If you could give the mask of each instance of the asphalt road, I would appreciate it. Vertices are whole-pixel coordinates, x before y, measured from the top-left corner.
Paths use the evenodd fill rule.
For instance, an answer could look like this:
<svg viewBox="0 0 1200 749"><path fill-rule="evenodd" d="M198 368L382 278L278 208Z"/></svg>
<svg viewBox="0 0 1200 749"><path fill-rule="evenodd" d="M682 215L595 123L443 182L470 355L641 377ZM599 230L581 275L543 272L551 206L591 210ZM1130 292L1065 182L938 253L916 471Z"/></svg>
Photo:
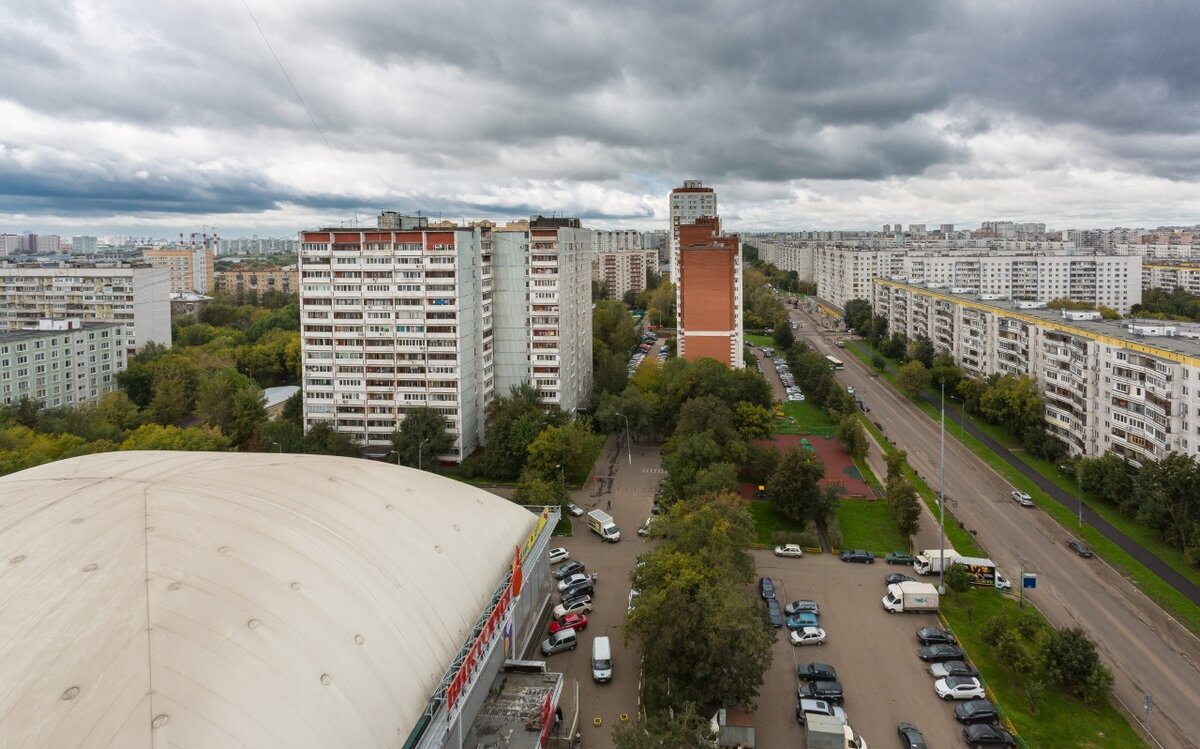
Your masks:
<svg viewBox="0 0 1200 749"><path fill-rule="evenodd" d="M1022 571L1038 573L1037 589L1026 596L1057 626L1078 626L1090 634L1115 675L1114 694L1141 719L1143 697L1153 695L1153 737L1166 749L1198 749L1200 741L1200 641L1101 559L1082 560L1065 547L1071 534L1042 511L1018 507L1010 498L1012 487L967 448L947 436L945 452L945 494L954 513L972 530L999 566L1009 572L1015 583ZM834 354L845 362L846 369L837 376L843 384L853 385L872 407L870 417L893 443L907 451L910 464L936 492L939 474L939 427L849 352L834 348L835 333L816 334L824 327L818 317L794 310L792 318L804 321L798 336L824 355Z"/></svg>

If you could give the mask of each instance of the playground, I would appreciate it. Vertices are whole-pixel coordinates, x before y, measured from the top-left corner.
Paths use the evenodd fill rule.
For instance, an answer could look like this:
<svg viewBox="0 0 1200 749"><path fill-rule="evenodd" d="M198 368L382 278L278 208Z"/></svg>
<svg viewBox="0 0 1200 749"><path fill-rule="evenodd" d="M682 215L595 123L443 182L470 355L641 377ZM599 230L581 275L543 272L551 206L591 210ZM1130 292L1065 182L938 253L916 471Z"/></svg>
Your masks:
<svg viewBox="0 0 1200 749"><path fill-rule="evenodd" d="M864 479L848 453L836 439L811 435L777 434L772 440L755 440L756 445L774 445L782 455L793 447L812 450L825 467L825 473L820 485L836 487L840 496L849 497L873 497L874 493ZM757 487L748 484L752 496ZM741 491L745 496L745 486Z"/></svg>

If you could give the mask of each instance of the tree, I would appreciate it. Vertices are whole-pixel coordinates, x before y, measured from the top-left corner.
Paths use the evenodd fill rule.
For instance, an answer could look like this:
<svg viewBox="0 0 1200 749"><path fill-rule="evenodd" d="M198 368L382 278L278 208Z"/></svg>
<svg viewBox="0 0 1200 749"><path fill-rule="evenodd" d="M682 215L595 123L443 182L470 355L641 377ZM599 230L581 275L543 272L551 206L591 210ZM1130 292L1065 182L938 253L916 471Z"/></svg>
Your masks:
<svg viewBox="0 0 1200 749"><path fill-rule="evenodd" d="M515 479L521 474L527 459L529 446L546 426L564 424L567 416L560 409L554 408L547 410L543 408L535 389L527 383L512 388L509 394L496 397L487 407L485 438L484 474L493 479Z"/></svg>
<svg viewBox="0 0 1200 749"><path fill-rule="evenodd" d="M695 496L694 486L701 471L722 461L724 452L711 433L707 432L683 434L671 438L663 447L663 466L667 472L667 478L663 485L663 495L670 500L677 500Z"/></svg>
<svg viewBox="0 0 1200 749"><path fill-rule="evenodd" d="M840 420L837 427L837 438L853 459L861 459L865 457L868 451L868 442L866 432L857 417L853 415L847 415Z"/></svg>
<svg viewBox="0 0 1200 749"><path fill-rule="evenodd" d="M154 374L151 388L152 396L146 411L151 420L159 424L176 424L192 414L194 408L200 373L198 369L190 359L182 354L170 353L154 361L152 365Z"/></svg>
<svg viewBox="0 0 1200 749"><path fill-rule="evenodd" d="M812 521L822 525L826 519L822 512L819 481L824 477L824 467L813 452L799 447L793 447L783 456L775 473L766 485L767 499L781 515L799 523Z"/></svg>
<svg viewBox="0 0 1200 749"><path fill-rule="evenodd" d="M720 570L721 578L745 585L753 579L755 564L748 548L754 539L754 523L742 499L734 491L719 491L700 494L697 498L677 504L662 519L661 547L664 553L685 553L695 555L711 569Z"/></svg>
<svg viewBox="0 0 1200 749"><path fill-rule="evenodd" d="M844 307L844 318L846 325L865 337L873 321L873 312L870 302L863 299L852 299L847 301Z"/></svg>
<svg viewBox="0 0 1200 749"><path fill-rule="evenodd" d="M1110 451L1097 458L1081 458L1077 465L1077 475L1081 489L1092 496L1122 508L1128 501L1141 502L1133 497L1133 473L1129 465L1121 456Z"/></svg>
<svg viewBox="0 0 1200 749"><path fill-rule="evenodd" d="M955 362L952 354L948 351L943 350L936 354L930 368L931 382L940 387L944 385L945 389L948 393L954 393L964 374Z"/></svg>
<svg viewBox="0 0 1200 749"><path fill-rule="evenodd" d="M716 738L712 732L709 718L699 713L696 705L686 702L681 710L656 712L652 715L619 725L613 730L613 741L616 749L711 749Z"/></svg>
<svg viewBox="0 0 1200 749"><path fill-rule="evenodd" d="M1031 429L1044 429L1044 403L1034 378L1027 376L1015 376L1007 374L998 378L980 398L980 409L985 418L1002 426L1017 438L1023 438Z"/></svg>
<svg viewBox="0 0 1200 749"><path fill-rule="evenodd" d="M778 349L785 352L793 345L795 338L790 325L787 320L785 314L785 320L775 322L773 338Z"/></svg>
<svg viewBox="0 0 1200 749"><path fill-rule="evenodd" d="M560 426L547 426L528 446L526 466L528 470L543 477L554 477L561 472L573 484L582 484L590 474L595 459L594 436L588 423L577 419Z"/></svg>
<svg viewBox="0 0 1200 749"><path fill-rule="evenodd" d="M1143 500L1137 515L1139 521L1147 524L1159 531L1172 546L1188 552L1200 521L1200 493L1196 488L1200 483L1200 463L1186 453L1170 452L1162 460L1145 462L1133 482L1134 494ZM1194 564L1198 559L1189 558Z"/></svg>
<svg viewBox="0 0 1200 749"><path fill-rule="evenodd" d="M359 457L361 451L352 438L334 429L329 422L322 421L311 427L303 436L303 453L352 457Z"/></svg>
<svg viewBox="0 0 1200 749"><path fill-rule="evenodd" d="M980 413L982 397L990 387L985 381L974 378L966 377L961 379L955 389L959 398L963 401L964 407L969 413Z"/></svg>
<svg viewBox="0 0 1200 749"><path fill-rule="evenodd" d="M893 332L889 338L880 345L880 349L883 354L889 358L894 359L902 359L906 354L908 347L908 342L907 337L904 333L898 332Z"/></svg>
<svg viewBox="0 0 1200 749"><path fill-rule="evenodd" d="M743 440L768 439L773 436L775 425L775 416L769 409L743 401L736 404L734 417L737 431Z"/></svg>
<svg viewBox="0 0 1200 749"><path fill-rule="evenodd" d="M422 406L407 412L392 440L392 449L396 452L397 464L422 468L428 470L436 470L436 460L437 456L453 452L455 439L448 431L445 417L432 407Z"/></svg>
<svg viewBox="0 0 1200 749"><path fill-rule="evenodd" d="M878 353L873 353L871 362L873 367L880 372L886 371L887 364L882 354Z"/></svg>
<svg viewBox="0 0 1200 749"><path fill-rule="evenodd" d="M895 481L900 480L905 478L903 469L906 464L907 452L902 450L895 450L885 455L885 460L887 468L887 483L890 484Z"/></svg>
<svg viewBox="0 0 1200 749"><path fill-rule="evenodd" d="M139 408L123 391L115 391L103 394L95 408L95 417L100 421L104 422L121 431L127 431L137 427L140 422Z"/></svg>
<svg viewBox="0 0 1200 749"><path fill-rule="evenodd" d="M956 562L948 566L944 573L944 582L947 588L955 593L961 594L969 590L971 586L971 578L964 565Z"/></svg>
<svg viewBox="0 0 1200 749"><path fill-rule="evenodd" d="M185 428L155 424L144 424L137 429L119 446L119 450L163 450L186 451L223 451L229 449L230 440L214 427L191 427Z"/></svg>
<svg viewBox="0 0 1200 749"><path fill-rule="evenodd" d="M935 349L931 341L923 335L909 343L907 355L909 360L914 360L918 361L926 368L931 368L935 353Z"/></svg>
<svg viewBox="0 0 1200 749"><path fill-rule="evenodd" d="M1098 700L1111 687L1112 675L1100 660L1095 644L1084 631L1078 628L1063 628L1052 630L1042 637L1038 654L1043 671L1051 682L1057 684L1090 701Z"/></svg>
<svg viewBox="0 0 1200 749"><path fill-rule="evenodd" d="M569 494L565 486L558 476L548 479L527 471L522 477L512 496L512 501L518 504L536 506L561 506L569 500Z"/></svg>
<svg viewBox="0 0 1200 749"><path fill-rule="evenodd" d="M908 397L914 399L929 386L930 375L927 369L919 360L914 359L903 365L897 372L896 381L901 391Z"/></svg>
<svg viewBox="0 0 1200 749"><path fill-rule="evenodd" d="M920 501L917 491L905 477L901 476L898 480L889 481L886 492L887 501L891 507L900 532L907 537L913 537L920 528L921 508Z"/></svg>
<svg viewBox="0 0 1200 749"><path fill-rule="evenodd" d="M236 445L244 445L266 418L262 391L251 379L229 366L209 373L202 378L196 402L196 415L202 424L216 427Z"/></svg>

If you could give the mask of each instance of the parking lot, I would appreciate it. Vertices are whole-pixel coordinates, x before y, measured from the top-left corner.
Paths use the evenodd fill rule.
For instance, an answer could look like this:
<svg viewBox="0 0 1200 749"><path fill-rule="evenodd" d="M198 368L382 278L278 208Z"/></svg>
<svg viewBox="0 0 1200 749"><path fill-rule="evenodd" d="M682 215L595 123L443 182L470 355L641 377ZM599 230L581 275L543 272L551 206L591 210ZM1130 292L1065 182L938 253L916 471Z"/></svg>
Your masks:
<svg viewBox="0 0 1200 749"><path fill-rule="evenodd" d="M772 577L781 606L794 599L815 599L821 607L820 621L827 634L827 645L794 647L788 642L786 627L778 630L772 667L765 677L755 721L758 747L803 746L803 733L795 717L798 663L823 662L835 667L846 694L844 706L851 725L872 749L897 745L896 724L903 721L918 726L930 747L962 746L961 726L953 718L953 702L943 702L935 694L928 664L918 659L915 631L922 626L938 626L937 617L927 614L888 614L880 604L885 591L883 579L890 572L905 571L878 561L872 565L843 563L832 555L807 555L802 559L777 558L768 550L753 551L759 575Z"/></svg>

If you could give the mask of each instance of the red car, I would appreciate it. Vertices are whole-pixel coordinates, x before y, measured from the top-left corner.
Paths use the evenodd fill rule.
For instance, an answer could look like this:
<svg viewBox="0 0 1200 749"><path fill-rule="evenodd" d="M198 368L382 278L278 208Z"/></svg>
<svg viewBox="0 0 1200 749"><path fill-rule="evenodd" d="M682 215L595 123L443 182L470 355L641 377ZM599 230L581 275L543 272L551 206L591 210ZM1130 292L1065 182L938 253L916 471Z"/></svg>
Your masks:
<svg viewBox="0 0 1200 749"><path fill-rule="evenodd" d="M560 619L551 622L549 632L553 634L562 629L571 628L577 631L586 629L587 625L587 619L585 615L581 614L568 614Z"/></svg>

